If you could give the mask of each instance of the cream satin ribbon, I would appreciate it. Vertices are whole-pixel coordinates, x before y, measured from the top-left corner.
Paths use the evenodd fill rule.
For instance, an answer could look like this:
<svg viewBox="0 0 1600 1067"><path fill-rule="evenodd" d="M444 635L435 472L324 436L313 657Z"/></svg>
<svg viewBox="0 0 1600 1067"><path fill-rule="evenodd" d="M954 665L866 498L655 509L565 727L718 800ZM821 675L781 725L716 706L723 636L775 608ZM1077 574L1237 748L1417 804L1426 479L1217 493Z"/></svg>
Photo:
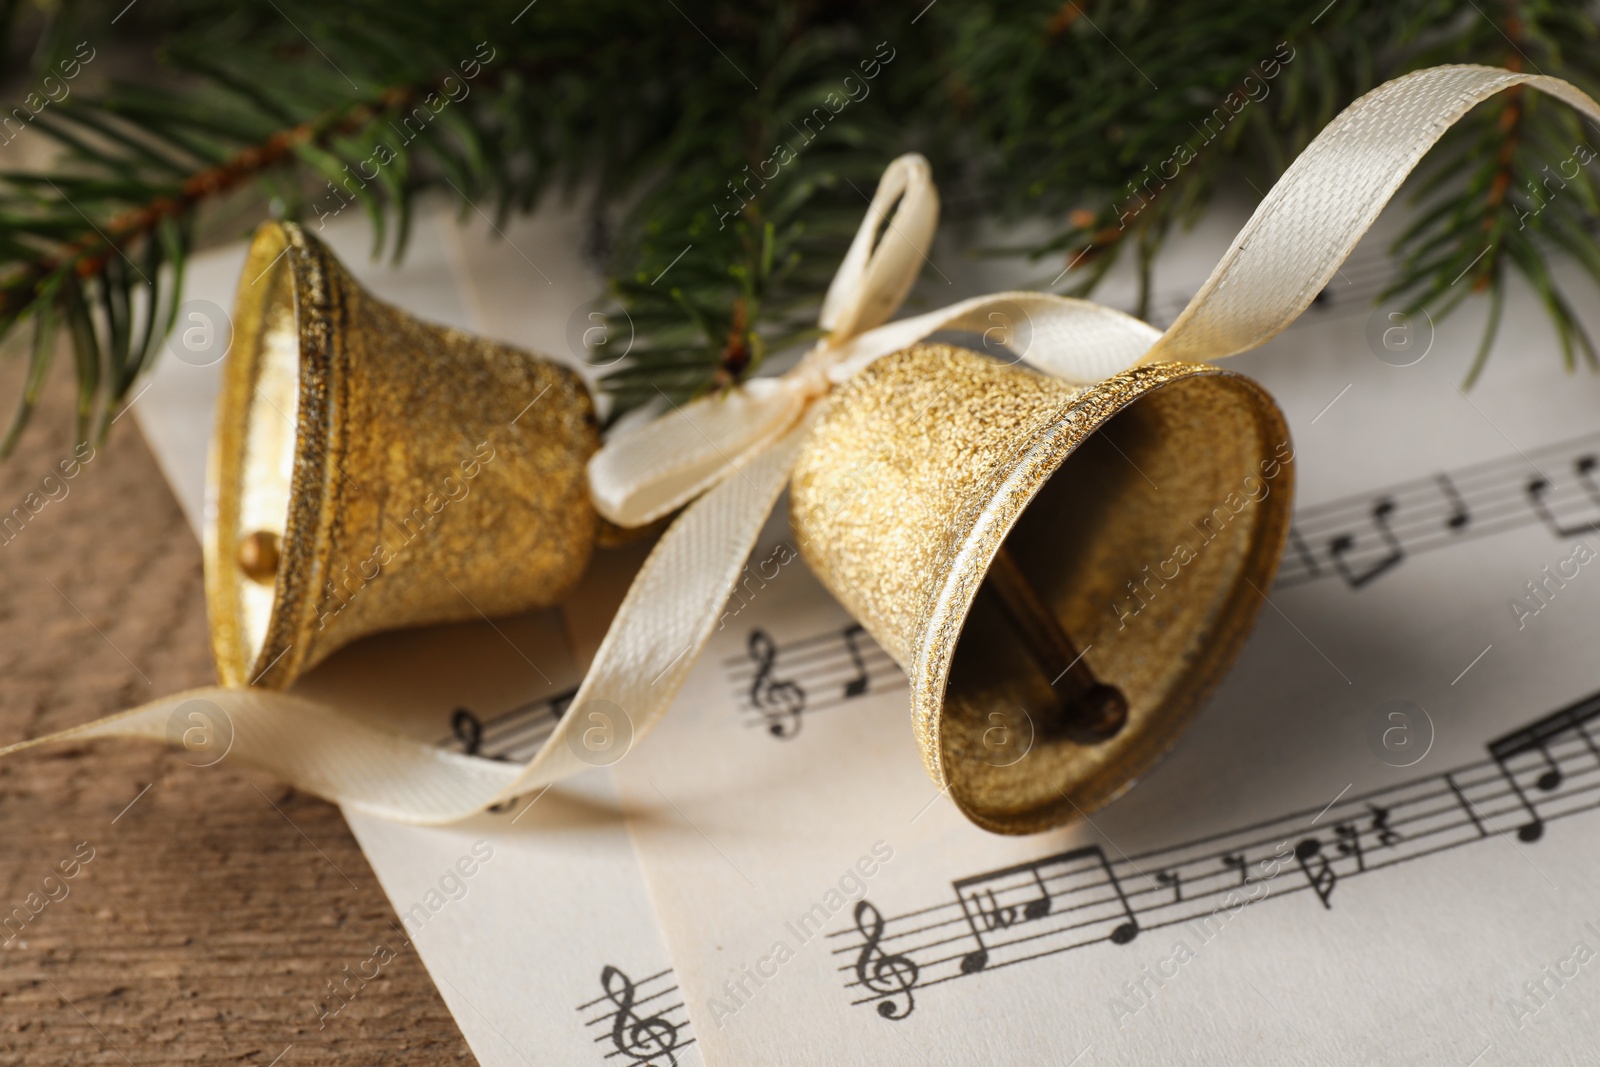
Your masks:
<svg viewBox="0 0 1600 1067"><path fill-rule="evenodd" d="M936 226L938 202L925 160L904 156L890 165L824 302L820 325L830 333L791 372L683 406L605 446L590 464L591 487L600 513L623 525L640 525L685 506L640 570L568 711L531 762L522 766L454 753L374 729L329 708L288 694L248 689L204 689L175 695L87 725L0 750L1 755L48 741L116 735L168 740L168 720L187 699L204 698L225 710L234 728L231 754L317 794L381 816L423 824L455 821L593 766L579 755L591 709L626 715L635 744L662 717L708 639L789 473L812 416L831 390L872 362L942 329L987 330L1021 312L1032 333L1023 358L1040 371L1088 384L1135 365L1163 360L1212 361L1256 347L1287 327L1316 297L1413 168L1447 128L1479 102L1512 85L1537 87L1600 122L1600 105L1565 81L1476 65L1426 69L1386 83L1352 104L1325 128L1270 191L1195 297L1165 334L1112 308L1049 294L1014 292L974 298L922 315L889 323L919 273Z"/></svg>

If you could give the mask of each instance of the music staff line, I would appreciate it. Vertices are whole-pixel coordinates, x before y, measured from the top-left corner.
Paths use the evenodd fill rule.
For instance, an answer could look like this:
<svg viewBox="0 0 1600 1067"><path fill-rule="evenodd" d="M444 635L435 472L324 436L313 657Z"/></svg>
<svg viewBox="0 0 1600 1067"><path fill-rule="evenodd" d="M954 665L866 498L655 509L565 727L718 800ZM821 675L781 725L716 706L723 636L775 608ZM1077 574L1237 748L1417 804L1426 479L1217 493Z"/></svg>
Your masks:
<svg viewBox="0 0 1600 1067"><path fill-rule="evenodd" d="M752 630L748 641L755 663L740 656L724 663L735 689L735 705L750 714L745 726L765 726L778 737L793 737L803 715L835 707L870 692L904 686L904 676L880 646L858 626L849 626L789 643L785 648L785 671L793 666L794 681L770 674L778 649L763 630ZM526 702L485 720L470 708L456 708L451 715L451 734L437 743L458 749L466 754L517 762L529 761L551 733L577 693L575 686L547 698ZM808 693L836 693L809 703ZM789 702L774 704L773 693L786 694Z"/></svg>
<svg viewBox="0 0 1600 1067"><path fill-rule="evenodd" d="M1547 822L1600 808L1600 748L1585 725L1600 715L1599 693L1488 743L1489 760L1345 799L1320 811L1305 810L1111 861L1096 844L951 882L955 899L886 919L866 900L856 906L856 930L833 931L840 972L854 972L852 1004L877 1002L880 1016L898 1020L914 1009L914 993L949 981L1100 943L1128 944L1142 932L1185 923L1204 923L1219 913L1310 890L1325 911L1341 881L1494 836L1527 844L1542 839Z"/></svg>
<svg viewBox="0 0 1600 1067"><path fill-rule="evenodd" d="M673 985L649 996L639 997L631 1002L632 1007L640 1007L668 996L679 991L678 985ZM582 1022L586 1027L612 1021L616 1014L616 1007L609 1011ZM650 976L635 983L636 989L673 972L669 969ZM605 995L578 1006L577 1010L582 1011L598 1006L609 998ZM677 1001L661 1010L667 1012L683 1007L682 1001ZM593 1039L596 1043L607 1040L609 1035L602 1035Z"/></svg>
<svg viewBox="0 0 1600 1067"><path fill-rule="evenodd" d="M1600 532L1600 431L1510 457L1502 457L1452 471L1401 482L1376 492L1341 498L1301 510L1295 517L1275 590L1338 574L1352 589L1360 589L1415 554L1543 522L1562 538ZM747 727L764 727L777 738L796 737L806 716L841 706L866 693L904 686L906 679L889 655L857 624L779 644L762 629L751 630L745 655L725 659L724 668ZM453 711L451 736L439 742L472 754L524 763L538 751L576 693L576 688L517 706L485 721L465 707ZM1570 460L1576 479L1552 484L1540 470L1558 468L1554 459ZM1593 506L1593 517L1563 522L1556 516L1573 511L1573 504Z"/></svg>
<svg viewBox="0 0 1600 1067"><path fill-rule="evenodd" d="M1444 474L1434 474L1415 478L1372 492L1366 492L1299 509L1294 524L1308 534L1323 537L1368 514L1374 500L1388 499L1406 503L1407 512L1416 511L1415 497L1425 497L1447 515L1447 520L1467 512L1455 525L1463 526L1471 522L1471 510L1459 493L1479 495L1488 487L1508 494L1501 503L1527 504L1526 484L1545 475L1543 469L1530 460L1537 454L1559 469L1560 460L1580 460L1600 446L1600 433L1591 433L1536 449L1527 456L1502 456ZM1562 489L1575 497L1593 493L1594 487L1587 482L1580 486L1565 485ZM1318 527L1331 517L1337 522L1333 530ZM1593 465L1588 463L1580 473L1587 474Z"/></svg>
<svg viewBox="0 0 1600 1067"><path fill-rule="evenodd" d="M614 1047L603 1059L626 1055L628 1067L675 1067L678 1061L676 1053L694 1043L695 1038L679 1041L679 1034L688 1027L687 1011L681 996L673 1003L643 1016L636 1009L680 992L670 968L636 981L614 966L606 965L600 972L601 996L579 1005L576 1010L581 1014L607 1002L613 1005L612 1010L583 1021L584 1027L607 1026L592 1041L597 1044L609 1041ZM648 986L663 979L672 984L647 995L639 995ZM677 1022L669 1018L675 1011L682 1016Z"/></svg>
<svg viewBox="0 0 1600 1067"><path fill-rule="evenodd" d="M518 705L487 720L482 719L471 709L458 707L451 714L451 735L437 742L441 746L459 746L462 753L521 763L530 760L549 736L577 693L574 687L548 697Z"/></svg>
<svg viewBox="0 0 1600 1067"><path fill-rule="evenodd" d="M1592 433L1513 456L1494 459L1302 509L1291 524L1290 542L1274 587L1287 588L1325 577L1339 576L1353 589L1362 588L1416 554L1541 523L1560 539L1582 537L1600 530L1600 433Z"/></svg>
<svg viewBox="0 0 1600 1067"><path fill-rule="evenodd" d="M1411 502L1392 490L1360 503L1353 515L1341 514L1323 530L1314 529L1303 519L1296 519L1296 532L1309 541L1324 544L1349 533L1352 526L1368 522L1380 503L1387 502L1391 513L1398 513L1403 519L1386 523L1389 531L1402 540L1415 543L1430 534L1446 544L1459 539L1468 531L1479 532L1486 525L1498 526L1493 533L1509 527L1499 525L1509 520L1515 525L1527 525L1527 498L1518 491L1504 498L1481 503L1469 510L1454 502L1424 499ZM1425 489L1449 490L1457 498L1461 489L1446 475L1439 475L1425 483ZM1287 567L1303 561L1286 560Z"/></svg>
<svg viewBox="0 0 1600 1067"><path fill-rule="evenodd" d="M926 989L974 973L979 969L994 970L1036 960L1111 939L1102 934L1063 945L1057 945L1011 959L999 964L961 971L917 984L916 989ZM1459 846L1464 841L1449 841L1390 860L1372 863L1360 869L1360 873L1379 870ZM1219 909L1215 908L1151 922L1139 921L1136 932L1147 932L1196 921L1212 915ZM924 965L930 968L954 960L965 960L973 956L972 952L958 952L929 961ZM1547 817L1553 819L1600 808L1600 800L1588 805ZM1316 889L1317 885L1308 880L1305 884L1291 886L1278 895L1287 895L1307 889ZM995 950L1035 940L1031 938L997 943L988 947ZM875 993L852 1000L851 1004L859 1004L881 999L882 993ZM1068 929L1077 929L1104 922L1102 920L1087 920ZM1114 898L1107 897L1081 906L1085 907L1112 902ZM969 939L971 935L964 933L947 941L951 942ZM847 988L863 985L860 981L847 983ZM844 965L839 970L850 970L852 965ZM1513 806L1499 813L1518 810ZM1248 884L1259 884L1261 880L1255 880ZM1348 877L1349 872L1336 877ZM1260 902L1250 900L1246 905ZM1133 940L1129 936L1123 943ZM1486 816L1493 819L1492 813Z"/></svg>
<svg viewBox="0 0 1600 1067"><path fill-rule="evenodd" d="M747 657L730 657L722 663L733 691L734 705L746 714L746 727L764 726L776 738L791 739L800 732L805 716L836 707L874 691L902 687L906 682L903 674L889 656L857 623L843 627L793 641L782 646L783 670L778 669L779 646L763 628L751 629L747 641Z"/></svg>
<svg viewBox="0 0 1600 1067"><path fill-rule="evenodd" d="M1408 556L1543 522L1560 538L1600 532L1600 431L1512 457L1500 457L1454 471L1409 480L1370 494L1340 498L1297 513L1274 589L1288 588L1338 574L1353 590L1362 588L1400 564ZM763 726L783 740L796 736L806 715L837 707L870 691L904 685L904 675L882 649L856 624L779 644L763 629L750 631L746 656L729 657L723 664L736 706L747 713L746 726ZM1577 480L1551 483L1541 469L1557 469L1553 459L1570 459ZM1556 516L1571 513L1576 504L1592 509L1593 517L1561 522Z"/></svg>
<svg viewBox="0 0 1600 1067"><path fill-rule="evenodd" d="M1050 883L1065 880L1065 876L1041 877L1030 883L1024 878L1021 883L1029 888L1038 887L1044 891L1052 904L1049 914L1062 916L1108 904L1120 904L1126 899L1136 916L1184 903L1194 904L1239 888L1273 882L1279 877L1235 879L1240 865L1230 865L1185 879L1175 878L1165 883L1159 882L1160 876L1178 873L1167 867L1137 876L1148 883L1144 888L1125 889L1121 895L1114 893L1062 908L1053 905L1058 894L1048 892ZM1493 826L1496 818L1523 811L1520 802L1490 811L1483 811L1481 800L1477 805L1477 821L1470 819L1445 826L1400 835L1414 842L1461 828L1470 823L1476 831L1475 839L1504 831L1486 829L1484 823ZM924 950L971 940L971 918L965 912L896 934L903 938L957 926L961 932L918 946ZM1451 842L1436 847L1413 852L1403 856L1376 861L1366 858L1357 861L1358 873L1378 870L1453 847L1466 842ZM1194 913L1153 923L1140 920L1137 929L1142 933L1185 922L1211 914L1216 909L1203 909ZM1397 833L1406 826L1428 821L1448 810L1449 806L1423 813L1392 828ZM1184 863L1220 862L1237 857L1235 853L1225 851ZM995 949L1028 942L1047 935L1035 935L992 944L990 948ZM950 910L953 905L946 903L909 913L901 918ZM1038 955L1048 955L1106 939L1101 935L1084 942L1055 948ZM968 959L973 953L966 951L929 961L929 967L954 959ZM1600 797L1596 803L1547 817L1545 821L1600 807ZM1153 896L1166 898L1170 893L1173 899L1143 907L1135 898ZM1279 892L1290 893L1314 888L1309 881L1301 884L1291 884ZM1600 793L1600 779L1571 794ZM1103 920L1091 919L1059 929L1071 930L1097 924ZM860 951L861 945L849 945L832 950L835 955ZM1211 881L1222 881L1221 887L1193 889ZM1276 843L1269 838L1255 843L1257 848L1268 847ZM1005 966L1039 957L1035 955L1009 961ZM989 887L990 893L1023 886ZM1192 891L1188 897L1178 896L1186 885ZM1508 789L1497 795L1502 798L1514 796L1512 791ZM846 964L836 969L843 971L852 969L854 964ZM1241 846L1239 854L1249 852L1249 846ZM1023 864L1019 868L1033 869L1035 864ZM1449 790L1441 790L1437 795L1444 795ZM928 982L922 988L938 983ZM1119 861L1112 866L1124 866ZM832 936L850 932L842 931Z"/></svg>

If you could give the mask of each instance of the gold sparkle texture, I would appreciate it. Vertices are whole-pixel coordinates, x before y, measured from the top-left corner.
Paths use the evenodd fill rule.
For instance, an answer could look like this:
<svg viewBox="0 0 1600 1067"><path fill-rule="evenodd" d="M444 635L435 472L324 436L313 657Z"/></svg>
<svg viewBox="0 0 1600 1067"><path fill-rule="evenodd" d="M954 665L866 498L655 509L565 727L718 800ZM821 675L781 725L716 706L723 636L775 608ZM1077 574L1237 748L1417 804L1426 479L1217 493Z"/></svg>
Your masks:
<svg viewBox="0 0 1600 1067"><path fill-rule="evenodd" d="M579 578L594 545L599 521L588 498L585 465L600 443L592 401L575 373L531 353L421 320L372 296L360 287L317 238L294 223L268 223L258 231L244 267L234 309L234 345L226 364L210 463L205 551L207 603L214 651L223 684L284 687L336 649L366 634L402 627L508 614L552 603Z"/></svg>
<svg viewBox="0 0 1600 1067"><path fill-rule="evenodd" d="M970 820L991 831L1021 835L1058 826L1117 797L1169 749L1240 651L1273 579L1287 535L1293 492L1292 448L1282 414L1265 391L1248 378L1203 364L1159 363L1128 370L1094 386L1078 386L947 346L920 345L877 361L831 396L797 461L790 513L803 554L823 583L906 671L911 686L913 731L928 773ZM1048 677L1000 596L980 595L1001 545L1098 680L1125 694L1128 720L1109 737L1097 739L1072 720L1062 678Z"/></svg>

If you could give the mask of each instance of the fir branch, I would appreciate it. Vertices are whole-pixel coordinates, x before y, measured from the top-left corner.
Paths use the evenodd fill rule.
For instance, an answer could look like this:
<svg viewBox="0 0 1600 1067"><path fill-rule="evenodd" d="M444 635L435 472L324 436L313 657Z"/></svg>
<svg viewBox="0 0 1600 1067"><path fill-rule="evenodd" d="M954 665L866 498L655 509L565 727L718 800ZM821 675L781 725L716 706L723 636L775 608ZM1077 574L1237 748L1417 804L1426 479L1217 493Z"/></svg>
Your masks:
<svg viewBox="0 0 1600 1067"><path fill-rule="evenodd" d="M199 166L186 174L165 154L88 106L62 105L54 116L39 114L33 122L68 148L79 167L54 176L9 173L0 200L7 241L29 251L0 281L0 323L9 325L31 314L36 322L28 384L0 448L0 456L10 453L28 419L54 351L52 342L58 318L70 321L80 384L78 435L86 439L102 381L107 385L98 431L101 436L171 328L177 308L177 285L163 293L162 270L180 271L188 251L194 212L199 206L291 160L297 154L368 126L377 115L398 109L415 96L415 90L395 88L376 98L273 133L261 143L240 149L217 166ZM92 145L85 132L127 149L145 168ZM91 210L105 219L97 224Z"/></svg>
<svg viewBox="0 0 1600 1067"><path fill-rule="evenodd" d="M65 153L48 174L0 174L0 335L31 327L29 379L3 449L16 440L61 334L69 338L79 386L80 434L107 425L159 348L174 310L183 264L210 203L252 185L282 214L314 224L352 205L372 218L376 251L402 252L416 195L437 187L504 222L558 188L583 194L609 253L610 311L631 322L632 349L603 379L617 409L727 387L815 336L816 308L885 162L906 149L931 157L951 216L1046 220L1051 233L1023 247L1073 292L1093 289L1128 247L1142 277L1174 228L1192 222L1218 189L1243 179L1263 190L1342 106L1379 81L1433 62L1521 63L1592 89L1600 82L1593 3L1576 0L1414 0L1291 10L1256 2L1221 9L1207 0L1021 0L934 5L916 20L898 3L832 0L682 0L671 6L624 0L493 0L468 8L441 0L320 4L307 0L141 0L66 0L38 18L0 0L0 50L29 45L36 75L118 19L114 33L164 59L170 73L48 106L30 123ZM1594 346L1549 268L1552 254L1570 257L1600 287L1600 255L1587 233L1600 210L1600 188L1584 166L1568 166L1587 129L1563 106L1526 93L1491 100L1445 137L1413 189L1420 210L1396 247L1396 297L1441 316L1482 290L1497 308L1508 271L1526 278L1543 301L1569 363L1596 361ZM494 52L463 97L437 108L441 84L480 48Z"/></svg>

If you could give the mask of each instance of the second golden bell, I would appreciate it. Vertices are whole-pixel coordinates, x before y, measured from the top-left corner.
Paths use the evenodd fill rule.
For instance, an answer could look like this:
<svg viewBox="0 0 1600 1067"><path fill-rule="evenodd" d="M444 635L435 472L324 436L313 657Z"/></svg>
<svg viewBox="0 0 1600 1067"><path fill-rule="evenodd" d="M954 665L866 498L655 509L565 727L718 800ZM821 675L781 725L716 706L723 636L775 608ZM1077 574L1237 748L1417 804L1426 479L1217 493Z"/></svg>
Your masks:
<svg viewBox="0 0 1600 1067"><path fill-rule="evenodd" d="M1287 535L1293 482L1292 453L1283 417L1264 390L1246 378L1201 364L1155 363L1084 388L943 346L917 346L875 362L832 397L799 457L792 489L792 519L811 569L909 675L914 734L931 777L977 825L1002 833L1033 833L1071 820L1119 795L1171 745L1238 653L1269 588Z"/></svg>

